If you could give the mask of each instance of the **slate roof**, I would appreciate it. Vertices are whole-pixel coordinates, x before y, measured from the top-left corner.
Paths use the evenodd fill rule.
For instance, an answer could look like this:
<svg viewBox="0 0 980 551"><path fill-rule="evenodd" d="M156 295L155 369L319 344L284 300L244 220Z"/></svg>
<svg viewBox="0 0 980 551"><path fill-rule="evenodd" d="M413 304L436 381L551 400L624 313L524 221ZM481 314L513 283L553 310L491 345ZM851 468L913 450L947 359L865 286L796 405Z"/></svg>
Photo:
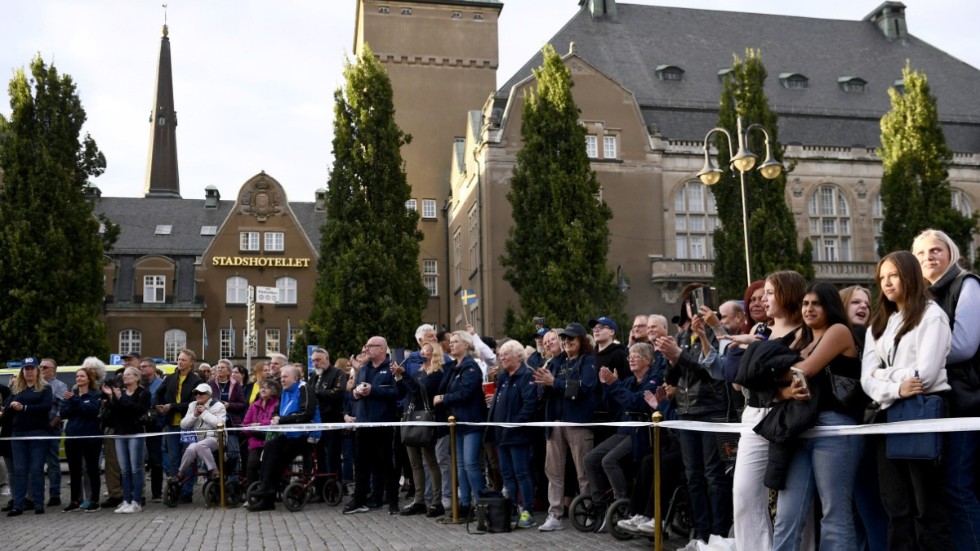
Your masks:
<svg viewBox="0 0 980 551"><path fill-rule="evenodd" d="M890 42L873 22L743 13L617 3L618 20L593 20L587 8L581 10L549 41L561 55L567 52L572 41L575 53L635 94L647 124L655 124L665 139L700 141L714 124L722 86L717 72L731 66L733 53L743 58L746 48L759 48L769 76L765 88L772 109L780 115L780 142L810 145L879 147L880 143L879 119L890 107L887 90L899 78L906 61L926 73L944 125L949 146L955 151L980 152L980 110L974 96L980 88L980 71L912 35ZM514 85L532 75L531 69L543 63L539 51L496 92L499 100L506 99ZM778 78L781 73L799 73L810 79L808 89L784 89ZM846 93L839 87L838 78L851 75L867 81L866 93ZM682 81L664 81L656 77L657 66L672 65L684 69ZM907 18L911 30L916 21Z"/></svg>
<svg viewBox="0 0 980 551"><path fill-rule="evenodd" d="M221 200L217 208L204 209L204 199L105 197L101 197L96 202L94 209L96 214L104 214L114 223L120 225L120 235L111 253L121 255L141 255L157 254L169 256L202 255L214 236L201 236L201 226L216 226L219 230L236 202L231 200ZM325 213L316 211L312 202L291 202L290 205L299 223L318 252L321 239L319 228L325 221ZM168 235L154 235L157 225L172 225L172 233Z"/></svg>

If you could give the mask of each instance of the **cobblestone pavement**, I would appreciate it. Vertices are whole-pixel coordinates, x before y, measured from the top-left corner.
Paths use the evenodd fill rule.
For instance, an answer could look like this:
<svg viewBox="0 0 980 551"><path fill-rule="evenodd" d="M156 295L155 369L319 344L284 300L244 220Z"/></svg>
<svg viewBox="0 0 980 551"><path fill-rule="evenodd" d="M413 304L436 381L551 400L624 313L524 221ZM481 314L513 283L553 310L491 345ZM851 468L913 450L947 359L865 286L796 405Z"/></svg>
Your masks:
<svg viewBox="0 0 980 551"><path fill-rule="evenodd" d="M159 503L148 503L142 513L125 515L103 510L93 513L61 513L61 507L49 507L44 515L36 515L30 510L20 517L8 518L0 512L0 534L5 548L26 551L55 549L63 551L207 550L224 549L247 550L386 550L409 551L421 550L540 549L623 551L653 550L653 540L642 538L621 542L609 535L577 532L566 519L564 530L548 533L539 532L536 528L501 534L472 535L467 533L465 525L444 525L423 517L388 516L386 508L355 515L341 515L343 505L308 504L300 512L290 513L279 502L275 511L249 512L242 508L222 510L205 508L198 485L193 504L182 504L172 510ZM665 541L665 549L674 550L688 543L675 537ZM63 499L68 498L67 475L63 487ZM543 512L536 515L539 524L543 519Z"/></svg>

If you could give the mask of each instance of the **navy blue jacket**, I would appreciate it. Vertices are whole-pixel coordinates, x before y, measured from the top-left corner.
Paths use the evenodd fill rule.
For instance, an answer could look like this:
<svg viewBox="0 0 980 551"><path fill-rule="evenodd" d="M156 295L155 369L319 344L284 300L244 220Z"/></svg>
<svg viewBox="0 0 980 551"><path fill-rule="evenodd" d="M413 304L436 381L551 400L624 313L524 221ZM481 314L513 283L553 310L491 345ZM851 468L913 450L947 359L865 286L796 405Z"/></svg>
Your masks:
<svg viewBox="0 0 980 551"><path fill-rule="evenodd" d="M53 395L51 387L46 383L41 391L37 391L32 387L28 387L16 394L9 397L5 405L9 407L10 402L19 402L25 406L24 410L18 411L4 407L8 414L13 414L12 431L14 435L28 431L49 430L49 415L53 402Z"/></svg>
<svg viewBox="0 0 980 551"><path fill-rule="evenodd" d="M89 436L102 434L99 420L100 404L100 392L90 389L85 395L79 395L76 390L70 399L62 401L59 414L61 418L67 419L65 431L65 436Z"/></svg>
<svg viewBox="0 0 980 551"><path fill-rule="evenodd" d="M491 403L490 420L496 423L525 423L533 420L537 403L537 386L534 381L531 368L523 364L512 375L501 369L498 373L495 394ZM509 428L499 427L493 427L493 434L498 445L531 445L535 432L532 427Z"/></svg>
<svg viewBox="0 0 980 551"><path fill-rule="evenodd" d="M371 362L367 362L358 369L354 387L365 382L371 385L370 395L352 399L354 416L358 422L393 422L399 420L399 413L396 404L402 395L391 372L390 361L387 357L377 368Z"/></svg>
<svg viewBox="0 0 980 551"><path fill-rule="evenodd" d="M482 387L483 377L481 369L471 357L467 356L459 363L455 360L444 367L446 374L440 386L439 392L443 395L443 402L449 415L455 416L457 422L485 422L487 418L487 410ZM479 426L459 425L456 430L457 434L464 434L484 430Z"/></svg>
<svg viewBox="0 0 980 551"><path fill-rule="evenodd" d="M663 381L663 369L662 365L656 370L653 365L639 381L633 375L624 381L617 380L608 385L603 385L604 395L606 399L619 405L619 416L618 421L650 421L653 411L643 398L645 390L654 393ZM649 432L648 428L621 427L617 430L618 434L631 434L633 456L635 460L639 460L649 447Z"/></svg>
<svg viewBox="0 0 980 551"><path fill-rule="evenodd" d="M543 397L547 400L545 413L547 421L560 421L580 423L587 423L592 422L595 409L595 389L598 382L594 356L590 354L578 356L575 360L569 360L563 353L560 357L561 362L549 361L548 368L555 377L554 384L550 387L546 386L542 387ZM579 380L578 392L571 396L566 396L567 381ZM550 437L550 429L546 429L546 436Z"/></svg>

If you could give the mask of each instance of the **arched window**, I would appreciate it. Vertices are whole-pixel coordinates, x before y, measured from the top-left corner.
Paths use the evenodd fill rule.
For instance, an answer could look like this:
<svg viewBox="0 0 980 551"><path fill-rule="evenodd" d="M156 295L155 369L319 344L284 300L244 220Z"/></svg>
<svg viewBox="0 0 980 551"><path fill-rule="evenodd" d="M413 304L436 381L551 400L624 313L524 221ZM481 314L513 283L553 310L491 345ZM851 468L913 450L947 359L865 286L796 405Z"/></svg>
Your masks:
<svg viewBox="0 0 980 551"><path fill-rule="evenodd" d="M141 332L135 329L127 329L120 332L119 337L119 345L118 350L120 355L123 355L131 353L141 353Z"/></svg>
<svg viewBox="0 0 980 551"><path fill-rule="evenodd" d="M714 259L711 235L718 225L717 211L714 196L701 181L690 181L683 185L677 192L675 196L675 230L676 258L689 259Z"/></svg>
<svg viewBox="0 0 980 551"><path fill-rule="evenodd" d="M187 347L187 335L185 331L178 329L171 329L165 332L164 345L164 357L168 362L175 363L180 350Z"/></svg>
<svg viewBox="0 0 980 551"><path fill-rule="evenodd" d="M851 249L851 228L850 209L846 198L841 189L834 185L826 184L818 187L810 197L808 207L809 215L810 237L814 245L813 256L813 261L838 262L848 262L852 260Z"/></svg>
<svg viewBox="0 0 980 551"><path fill-rule="evenodd" d="M279 304L297 304L297 280L291 277L281 277L276 279L276 286L279 291Z"/></svg>
<svg viewBox="0 0 980 551"><path fill-rule="evenodd" d="M874 257L877 261L880 257L878 253L880 241L881 243L884 209L881 194L877 192L874 196L872 203L872 215L874 246Z"/></svg>
<svg viewBox="0 0 980 551"><path fill-rule="evenodd" d="M226 281L226 302L229 304L245 304L247 301L247 293L248 281L244 277L236 276L231 276Z"/></svg>

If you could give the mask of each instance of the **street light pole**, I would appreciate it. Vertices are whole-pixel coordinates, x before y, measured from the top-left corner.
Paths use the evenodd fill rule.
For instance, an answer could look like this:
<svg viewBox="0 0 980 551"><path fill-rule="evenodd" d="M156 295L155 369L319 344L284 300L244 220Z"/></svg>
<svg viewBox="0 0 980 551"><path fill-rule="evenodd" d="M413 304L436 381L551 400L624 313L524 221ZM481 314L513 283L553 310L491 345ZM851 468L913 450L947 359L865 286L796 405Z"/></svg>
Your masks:
<svg viewBox="0 0 980 551"><path fill-rule="evenodd" d="M738 149L737 153L732 153L732 136L725 128L717 127L710 130L704 137L703 148L705 159L705 164L697 176L706 186L713 186L719 182L723 171L713 164L709 152L709 140L713 133L720 132L726 136L729 150L730 165L740 172L740 192L742 207L744 249L747 281L749 286L752 282L748 225L747 206L745 188L745 173L755 166L758 156L752 153L748 146L747 141L748 134L753 130L760 130L765 137L766 156L765 160L758 170L765 178L771 180L777 178L784 171L784 166L773 159L770 142L770 135L764 127L758 124L752 124L743 130L741 116L737 116L737 141Z"/></svg>

